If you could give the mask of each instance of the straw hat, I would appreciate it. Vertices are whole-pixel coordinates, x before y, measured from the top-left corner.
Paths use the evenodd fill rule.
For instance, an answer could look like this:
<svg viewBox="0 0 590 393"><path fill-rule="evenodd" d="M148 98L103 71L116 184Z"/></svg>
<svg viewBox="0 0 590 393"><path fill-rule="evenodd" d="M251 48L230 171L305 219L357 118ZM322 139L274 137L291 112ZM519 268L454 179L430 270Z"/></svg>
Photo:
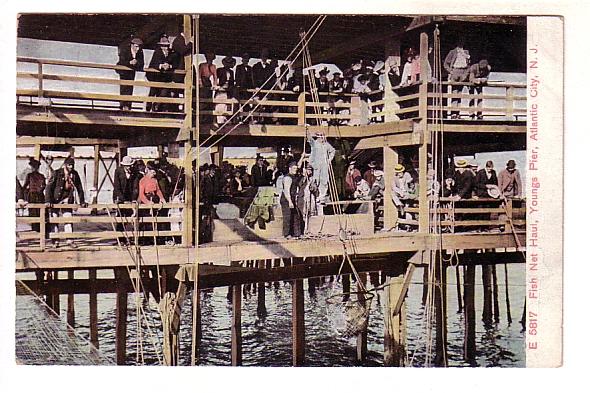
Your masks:
<svg viewBox="0 0 590 393"><path fill-rule="evenodd" d="M394 168L394 170L396 173L400 173L405 171L405 167L401 164L397 164Z"/></svg>
<svg viewBox="0 0 590 393"><path fill-rule="evenodd" d="M124 156L122 160L121 161L121 165L125 166L129 166L133 165L134 161L135 160L128 156Z"/></svg>
<svg viewBox="0 0 590 393"><path fill-rule="evenodd" d="M456 161L455 166L458 168L466 168L468 165L468 161L464 159L460 159Z"/></svg>
<svg viewBox="0 0 590 393"><path fill-rule="evenodd" d="M494 198L496 199L500 197L500 191L498 187L491 187L493 188L488 188L487 191L488 195L492 198Z"/></svg>

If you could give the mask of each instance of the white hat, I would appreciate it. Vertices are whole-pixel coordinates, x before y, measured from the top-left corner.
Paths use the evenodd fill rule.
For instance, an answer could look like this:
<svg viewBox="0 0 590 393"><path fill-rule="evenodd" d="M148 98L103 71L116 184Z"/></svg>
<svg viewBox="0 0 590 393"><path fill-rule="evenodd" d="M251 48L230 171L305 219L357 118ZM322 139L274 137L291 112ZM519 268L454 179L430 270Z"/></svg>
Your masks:
<svg viewBox="0 0 590 393"><path fill-rule="evenodd" d="M374 72L377 72L384 68L385 63L382 61L377 61L373 69Z"/></svg>
<svg viewBox="0 0 590 393"><path fill-rule="evenodd" d="M121 165L125 166L129 166L133 165L134 161L135 160L128 156L124 156L122 160L121 161Z"/></svg>
<svg viewBox="0 0 590 393"><path fill-rule="evenodd" d="M493 188L488 188L487 191L488 195L492 198L499 198L501 193L498 187L491 187Z"/></svg>
<svg viewBox="0 0 590 393"><path fill-rule="evenodd" d="M375 170L374 172L374 176L376 177L383 176L384 174L384 172L380 170Z"/></svg>

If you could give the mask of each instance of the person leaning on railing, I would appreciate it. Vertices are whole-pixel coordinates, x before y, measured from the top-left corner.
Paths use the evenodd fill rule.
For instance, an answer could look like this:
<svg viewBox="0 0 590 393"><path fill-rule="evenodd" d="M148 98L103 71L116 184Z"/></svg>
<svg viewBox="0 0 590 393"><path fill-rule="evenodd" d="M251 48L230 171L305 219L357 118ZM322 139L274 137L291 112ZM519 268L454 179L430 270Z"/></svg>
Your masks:
<svg viewBox="0 0 590 393"><path fill-rule="evenodd" d="M79 174L74 168L74 159L71 157L67 157L62 168L56 170L53 175L49 180L45 189L45 198L46 206L50 208L57 204L75 204L75 193L77 192L80 204L83 208L87 206L84 196L84 192ZM61 215L64 217L72 217L72 208L62 209L53 208L51 211L51 217L58 217ZM71 222L64 224L64 233L73 233L73 228ZM59 232L58 224L52 224L50 227L53 233ZM73 247L76 247L72 239L68 239L67 244ZM53 239L53 246L58 247L59 243L58 239Z"/></svg>
<svg viewBox="0 0 590 393"><path fill-rule="evenodd" d="M469 76L469 72L470 56L469 51L463 48L463 42L460 38L457 42L456 47L449 52L445 58L443 65L448 74L449 81L461 83L466 82ZM452 85L452 94L458 94L463 87ZM451 106L459 106L460 98L451 98ZM456 110L451 112L451 118L455 119L459 118L459 111Z"/></svg>
<svg viewBox="0 0 590 393"><path fill-rule="evenodd" d="M144 67L144 54L142 46L144 42L139 38L135 37L130 40L126 40L119 45L118 51L119 59L116 65L128 67L128 70L115 70L119 75L121 80L134 80L136 71L142 71ZM133 93L134 86L120 84L120 95L132 95ZM127 101L120 101L120 108L123 110L131 110L131 102Z"/></svg>
<svg viewBox="0 0 590 393"><path fill-rule="evenodd" d="M159 42L157 44L158 46L154 52L148 68L159 70L156 72L146 72L146 78L152 82L169 83L173 81L174 74L173 74L175 59L170 48L170 43L166 35L162 35ZM170 98L171 96L171 89L166 87L150 87L149 96L155 97ZM148 102L146 105L146 110L156 112L169 110L171 105L164 103L154 103Z"/></svg>
<svg viewBox="0 0 590 393"><path fill-rule="evenodd" d="M491 66L489 64L487 60L483 59L469 67L469 82L473 84L470 88L470 94L477 95L481 95L483 91L483 87L487 85L488 78L491 70ZM470 106L476 106L480 109L484 100L475 98L470 101ZM480 112L470 114L472 118L483 119L482 111L478 111Z"/></svg>
<svg viewBox="0 0 590 393"><path fill-rule="evenodd" d="M32 170L27 175L23 188L23 199L29 203L43 203L45 200L44 195L44 191L46 184L45 176L39 172L40 162L35 159L30 159L29 164ZM35 209L29 208L29 217L40 217L40 209L35 208ZM33 223L31 226L33 230L39 232L40 230L40 223Z"/></svg>

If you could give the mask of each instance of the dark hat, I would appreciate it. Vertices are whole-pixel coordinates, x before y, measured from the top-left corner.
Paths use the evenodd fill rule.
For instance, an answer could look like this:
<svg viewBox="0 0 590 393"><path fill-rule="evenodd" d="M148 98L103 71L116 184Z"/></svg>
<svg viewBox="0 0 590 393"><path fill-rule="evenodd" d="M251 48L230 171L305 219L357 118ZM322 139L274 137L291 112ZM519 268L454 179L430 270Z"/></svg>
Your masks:
<svg viewBox="0 0 590 393"><path fill-rule="evenodd" d="M64 162L64 165L72 164L73 165L75 161L74 162L74 158L70 157L67 157Z"/></svg>
<svg viewBox="0 0 590 393"><path fill-rule="evenodd" d="M358 77L358 81L361 82L367 81L369 80L369 76L366 74L362 74Z"/></svg>
<svg viewBox="0 0 590 393"><path fill-rule="evenodd" d="M324 69L319 70L318 74L321 76L323 75L327 75L329 72L327 68L327 67L322 68Z"/></svg>
<svg viewBox="0 0 590 393"><path fill-rule="evenodd" d="M156 163L153 161L148 161L146 164L146 168L152 170L156 170Z"/></svg>
<svg viewBox="0 0 590 393"><path fill-rule="evenodd" d="M158 41L157 45L164 46L169 46L170 44L168 37L166 35L162 35L164 36L161 36L159 42Z"/></svg>
<svg viewBox="0 0 590 393"><path fill-rule="evenodd" d="M516 166L515 161L511 159L507 162L506 167L509 169L514 169Z"/></svg>
<svg viewBox="0 0 590 393"><path fill-rule="evenodd" d="M305 169L308 169L313 171L314 170L313 166L309 163L307 163L305 167Z"/></svg>
<svg viewBox="0 0 590 393"><path fill-rule="evenodd" d="M298 165L297 161L296 161L293 160L289 162L288 167L290 168L294 166L298 166Z"/></svg>
<svg viewBox="0 0 590 393"><path fill-rule="evenodd" d="M241 59L245 58L250 59L251 57L249 53L248 52L244 52L241 57L243 58Z"/></svg>
<svg viewBox="0 0 590 393"><path fill-rule="evenodd" d="M360 176L356 176L354 179L354 180L357 184L358 182L362 181L362 177Z"/></svg>
<svg viewBox="0 0 590 393"><path fill-rule="evenodd" d="M40 167L40 162L37 160L33 158L30 158L29 163L29 165L33 167L38 168Z"/></svg>
<svg viewBox="0 0 590 393"><path fill-rule="evenodd" d="M143 45L143 41L140 38L136 37L131 40L131 42L132 44Z"/></svg>
<svg viewBox="0 0 590 393"><path fill-rule="evenodd" d="M489 65L488 61L485 59L483 59L479 61L479 67L482 68L487 68Z"/></svg>
<svg viewBox="0 0 590 393"><path fill-rule="evenodd" d="M236 64L236 60L234 57L230 56L227 56L222 59L222 64L227 67L232 67Z"/></svg>
<svg viewBox="0 0 590 393"><path fill-rule="evenodd" d="M339 77L341 76L341 72L334 72L333 75L333 77Z"/></svg>

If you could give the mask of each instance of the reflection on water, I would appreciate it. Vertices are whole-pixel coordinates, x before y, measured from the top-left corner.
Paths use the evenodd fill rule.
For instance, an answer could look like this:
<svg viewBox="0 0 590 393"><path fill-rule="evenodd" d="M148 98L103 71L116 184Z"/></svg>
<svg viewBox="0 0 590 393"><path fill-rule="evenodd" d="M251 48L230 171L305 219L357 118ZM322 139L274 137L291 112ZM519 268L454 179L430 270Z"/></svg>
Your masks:
<svg viewBox="0 0 590 393"><path fill-rule="evenodd" d="M290 366L292 361L291 352L291 284L282 282L265 286L267 315L263 318L257 317L257 297L254 285L243 294L242 306L243 366ZM482 303L481 266L476 269L476 331L477 367L525 367L524 337L520 323L525 293L525 265L508 265L512 324L507 324L503 265L498 267L498 299L500 307L500 322L486 328L481 320ZM356 339L345 339L338 335L329 322L326 298L341 291L341 282L325 280L313 295L307 289L307 280L305 287L306 364L310 366L355 366ZM200 365L229 365L231 357L231 305L228 301L226 287L202 292L202 339L200 349ZM129 300L127 364L137 364L137 353L143 354L144 364L158 364L157 343L161 343L160 318L154 300L141 303L152 329L142 328L143 344L138 353L135 296L130 293ZM422 270L417 268L407 298L408 363L418 368L424 365L426 353L424 311L421 301L422 295ZM450 366L470 366L462 359L463 343L463 313L457 313L458 307L454 267L448 270L448 354ZM364 366L380 366L383 360L383 293L379 290L372 304L368 334L368 355ZM114 358L115 352L115 294L105 294L98 297L100 351ZM191 352L191 297L189 293L183 308L181 334L181 365L189 365ZM76 295L76 330L88 339L88 295ZM66 295L61 296L62 315L66 314Z"/></svg>

